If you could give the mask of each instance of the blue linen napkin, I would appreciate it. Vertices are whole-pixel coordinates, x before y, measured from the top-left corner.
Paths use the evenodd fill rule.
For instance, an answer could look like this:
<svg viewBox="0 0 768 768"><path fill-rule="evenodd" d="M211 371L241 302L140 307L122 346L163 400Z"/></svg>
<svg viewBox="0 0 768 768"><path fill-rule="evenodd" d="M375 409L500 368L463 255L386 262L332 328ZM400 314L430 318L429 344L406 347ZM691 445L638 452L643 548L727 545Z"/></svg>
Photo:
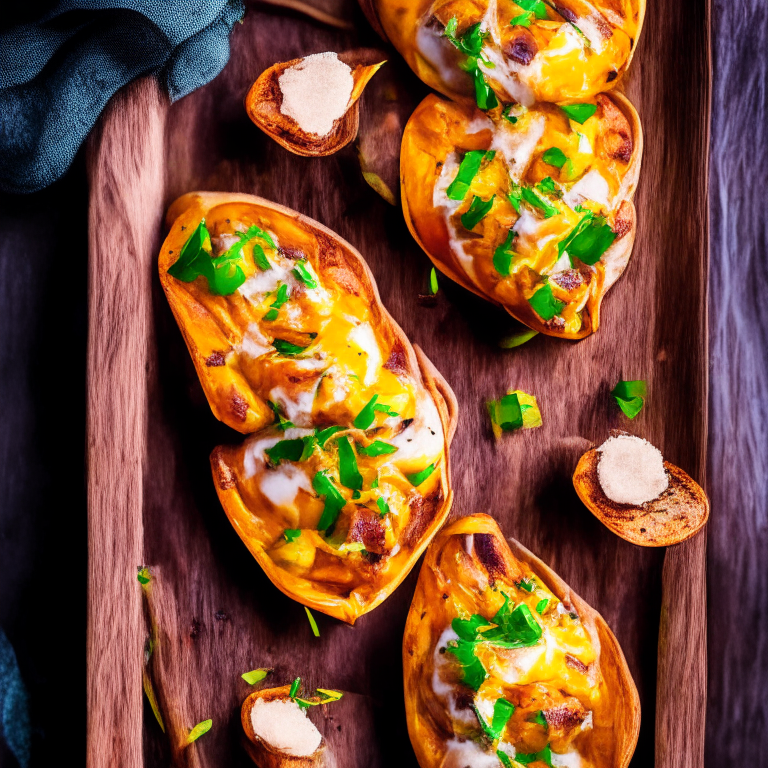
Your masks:
<svg viewBox="0 0 768 768"><path fill-rule="evenodd" d="M15 653L1 628L0 631L0 738L4 738L5 744L15 758L20 768L28 768L30 756L30 730L27 695L18 666Z"/></svg>
<svg viewBox="0 0 768 768"><path fill-rule="evenodd" d="M241 19L245 11L242 0L59 0L52 9L32 23L20 24L0 34L0 190L21 193L34 192L52 183L67 170L77 151L111 96L121 87L141 75L155 72L173 101L212 80L222 70L229 57L229 35L235 22Z"/></svg>

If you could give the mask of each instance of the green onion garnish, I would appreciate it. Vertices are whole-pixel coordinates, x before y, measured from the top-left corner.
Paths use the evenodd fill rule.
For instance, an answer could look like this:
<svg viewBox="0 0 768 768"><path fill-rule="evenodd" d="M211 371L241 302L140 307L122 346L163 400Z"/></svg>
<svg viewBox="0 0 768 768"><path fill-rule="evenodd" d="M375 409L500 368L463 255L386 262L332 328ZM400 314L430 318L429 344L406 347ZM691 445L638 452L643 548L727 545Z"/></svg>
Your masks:
<svg viewBox="0 0 768 768"><path fill-rule="evenodd" d="M468 210L461 215L460 219L462 224L466 229L471 231L488 213L492 208L495 198L495 193L489 200L485 201L477 195L474 196L471 204Z"/></svg>
<svg viewBox="0 0 768 768"><path fill-rule="evenodd" d="M201 722L194 726L187 736L186 743L188 745L195 741L210 730L212 726L212 718Z"/></svg>
<svg viewBox="0 0 768 768"><path fill-rule="evenodd" d="M363 480L358 468L356 456L352 445L348 437L343 437L338 440L339 460L339 475L341 484L354 491L362 490Z"/></svg>
<svg viewBox="0 0 768 768"><path fill-rule="evenodd" d="M315 619L310 610L305 605L305 611L307 615L312 631L312 632L315 637L319 637L320 635L319 629Z"/></svg>
<svg viewBox="0 0 768 768"><path fill-rule="evenodd" d="M528 12L533 12L537 19L546 19L547 15L546 6L543 0L515 0L515 2L519 7Z"/></svg>
<svg viewBox="0 0 768 768"><path fill-rule="evenodd" d="M615 240L616 235L603 217L597 216L587 209L580 209L586 213L567 237L558 244L558 253L560 257L566 250L570 257L575 257L588 265L594 265L602 256Z"/></svg>
<svg viewBox="0 0 768 768"><path fill-rule="evenodd" d="M633 419L639 414L643 407L647 393L647 386L645 380L638 380L628 381L620 380L611 392L617 404L622 411L628 418Z"/></svg>
<svg viewBox="0 0 768 768"><path fill-rule="evenodd" d="M325 448L326 441L335 434L346 429L345 427L339 426L333 426L320 430L315 429L315 437L320 448Z"/></svg>
<svg viewBox="0 0 768 768"><path fill-rule="evenodd" d="M317 289L318 284L315 278L308 268L306 260L300 260L296 262L296 266L292 271L295 277L305 284L309 289Z"/></svg>
<svg viewBox="0 0 768 768"><path fill-rule="evenodd" d="M279 310L287 301L289 297L289 288L287 284L281 284L278 289L275 301L270 305L271 309L264 315L264 320L269 321L273 321L277 319Z"/></svg>
<svg viewBox="0 0 768 768"><path fill-rule="evenodd" d="M466 61L459 66L474 78L477 105L481 110L494 109L498 104L495 94L488 85L479 67L478 60L481 59L486 66L493 66L490 62L482 58L482 52L483 40L490 34L481 30L481 21L468 28L460 38L456 38L457 20L454 16L445 27L444 35L457 49L468 57Z"/></svg>
<svg viewBox="0 0 768 768"><path fill-rule="evenodd" d="M382 517L387 514L390 510L387 500L383 497L379 497L376 503Z"/></svg>
<svg viewBox="0 0 768 768"><path fill-rule="evenodd" d="M550 745L548 743L545 748L539 752L526 754L521 753L517 753L515 757L515 762L526 765L536 761L540 761L551 768L552 766Z"/></svg>
<svg viewBox="0 0 768 768"><path fill-rule="evenodd" d="M396 446L394 446L389 443L380 440L376 440L367 446L362 446L361 444L357 444L357 449L358 453L369 457L376 457L382 455L394 453L398 450Z"/></svg>
<svg viewBox="0 0 768 768"><path fill-rule="evenodd" d="M374 407L374 411L385 413L388 417L395 417L399 416L399 413L395 411L389 406L385 404L377 403Z"/></svg>
<svg viewBox="0 0 768 768"><path fill-rule="evenodd" d="M511 19L510 24L512 26L521 26L526 28L530 28L532 20L533 20L534 14L530 12L523 12L525 13L516 16Z"/></svg>
<svg viewBox="0 0 768 768"><path fill-rule="evenodd" d="M533 310L545 321L549 321L563 310L566 304L553 296L551 285L547 282L528 299L528 301Z"/></svg>
<svg viewBox="0 0 768 768"><path fill-rule="evenodd" d="M283 533L285 539L289 544L295 541L301 536L301 529L285 529Z"/></svg>
<svg viewBox="0 0 768 768"><path fill-rule="evenodd" d="M540 710L528 721L531 722L536 723L543 726L543 727L548 728L548 723L544 715L542 710Z"/></svg>
<svg viewBox="0 0 768 768"><path fill-rule="evenodd" d="M518 586L525 591L532 593L536 588L536 582L532 579L524 579L519 582Z"/></svg>
<svg viewBox="0 0 768 768"><path fill-rule="evenodd" d="M483 159L490 155L489 160L496 154L478 150L473 150L467 152L463 158L456 176L447 189L447 195L449 199L459 201L463 200L469 190L471 184L479 169Z"/></svg>
<svg viewBox="0 0 768 768"><path fill-rule="evenodd" d="M544 611L547 607L549 603L549 598L544 598L537 603L536 608L536 612L540 615L542 615Z"/></svg>
<svg viewBox="0 0 768 768"><path fill-rule="evenodd" d="M521 190L521 198L532 206L540 210L544 213L545 218L549 218L559 213L557 209L541 198L531 189L527 187L523 187Z"/></svg>
<svg viewBox="0 0 768 768"><path fill-rule="evenodd" d="M375 406L378 399L378 395L374 395L372 397L354 419L353 423L356 429L366 430L372 425L375 417Z"/></svg>
<svg viewBox="0 0 768 768"><path fill-rule="evenodd" d="M265 452L272 464L279 465L282 460L286 460L295 462L306 461L312 454L316 441L315 435L310 435L305 437L301 438L280 441L270 448L266 449Z"/></svg>
<svg viewBox="0 0 768 768"><path fill-rule="evenodd" d="M283 356L294 356L299 354L304 351L307 347L303 347L281 339L274 339L272 345L278 353Z"/></svg>
<svg viewBox="0 0 768 768"><path fill-rule="evenodd" d="M568 105L559 107L567 116L567 117L577 123L582 124L588 119L594 115L597 109L596 104L582 103L578 104Z"/></svg>
<svg viewBox="0 0 768 768"><path fill-rule="evenodd" d="M289 698L293 699L297 694L300 688L301 684L301 678L297 677L292 683L289 693Z"/></svg>
<svg viewBox="0 0 768 768"><path fill-rule="evenodd" d="M507 196L510 203L516 212L520 215L520 206L522 198L522 187L518 184L514 182L511 182L510 191Z"/></svg>
<svg viewBox="0 0 768 768"><path fill-rule="evenodd" d="M137 579L140 584L144 585L148 584L151 580L151 576L149 570L146 566L137 568Z"/></svg>
<svg viewBox="0 0 768 768"><path fill-rule="evenodd" d="M521 407L519 401L518 395L513 393L504 395L498 400L488 401L487 406L492 423L497 425L504 431L512 431L523 427L523 420Z"/></svg>
<svg viewBox="0 0 768 768"><path fill-rule="evenodd" d="M496 754L499 759L504 767L505 768L514 768L512 761L508 755L503 750L499 749L496 752Z"/></svg>
<svg viewBox="0 0 768 768"><path fill-rule="evenodd" d="M558 191L554 181L550 176L547 176L538 183L535 188L539 191L545 194L556 195L560 194Z"/></svg>
<svg viewBox="0 0 768 768"><path fill-rule="evenodd" d="M249 685L253 685L264 679L272 669L264 668L253 670L242 674L241 676Z"/></svg>
<svg viewBox="0 0 768 768"><path fill-rule="evenodd" d="M347 502L335 486L330 476L323 469L314 476L312 483L313 488L318 495L325 498L324 508L320 519L318 523L318 530L327 531L334 526L340 512Z"/></svg>
<svg viewBox="0 0 768 768"><path fill-rule="evenodd" d="M437 276L435 268L433 267L430 273L430 289L432 294L435 295L439 289Z"/></svg>
<svg viewBox="0 0 768 768"><path fill-rule="evenodd" d="M436 464L434 463L428 466L423 470L414 474L406 475L406 477L413 486L417 487L432 475L436 468Z"/></svg>
<svg viewBox="0 0 768 768"><path fill-rule="evenodd" d="M493 263L494 267L498 273L505 277L510 275L511 261L515 254L512 250L512 243L517 234L514 230L510 228L505 241L496 248L493 257Z"/></svg>
<svg viewBox="0 0 768 768"><path fill-rule="evenodd" d="M538 332L527 328L526 330L511 334L501 339L498 344L502 349L510 349L515 348L524 344L532 338L539 334Z"/></svg>
<svg viewBox="0 0 768 768"><path fill-rule="evenodd" d="M562 168L568 159L562 150L556 147L551 147L543 153L542 158L544 162L558 168Z"/></svg>

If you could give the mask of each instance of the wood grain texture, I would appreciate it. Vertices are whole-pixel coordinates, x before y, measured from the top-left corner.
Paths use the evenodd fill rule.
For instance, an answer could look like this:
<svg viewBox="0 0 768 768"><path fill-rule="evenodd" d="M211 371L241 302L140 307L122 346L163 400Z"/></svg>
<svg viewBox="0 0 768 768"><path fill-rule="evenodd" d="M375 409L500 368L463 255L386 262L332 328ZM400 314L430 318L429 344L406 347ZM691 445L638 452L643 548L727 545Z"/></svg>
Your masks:
<svg viewBox="0 0 768 768"><path fill-rule="evenodd" d="M143 488L147 439L146 367L149 359L152 252L159 247L158 232L162 215L162 169L157 152L162 152L162 100L154 80L145 80L124 90L109 106L91 143L89 174L91 185L89 225L89 322L87 400L88 541L90 553L88 575L88 710L87 765L91 768L120 765L132 768L142 765L142 697L141 672L145 634L135 570L143 562Z"/></svg>
<svg viewBox="0 0 768 768"><path fill-rule="evenodd" d="M639 232L629 270L605 300L601 331L576 345L539 337L511 353L498 349L497 340L513 322L501 312L444 279L435 305L418 303L428 281L429 261L408 235L400 211L387 205L363 181L353 146L330 158L304 159L288 154L249 122L241 102L250 84L270 64L316 52L377 43L356 16L357 34L340 32L310 21L251 11L232 35L232 59L219 79L165 110L164 149L154 140L155 121L143 114L157 96L134 91L121 107L126 124L144 123L151 136L140 146L152 172L122 167L125 145L96 152L104 185L93 205L150 211L140 222L123 215L120 228L91 252L94 265L108 262L123 239L141 248L133 290L152 297L151 317L143 304L127 314L109 280L97 283L100 324L120 307L128 336L139 340L147 367L111 371L144 411L116 434L146 448L142 465L123 470L116 493L122 506L114 514L123 521L129 490L136 519L130 535L143 534L144 560L155 569L150 606L159 639L152 669L177 763L199 766L248 765L240 740L239 705L250 690L239 674L255 667L275 666L269 685L283 684L299 673L308 684L343 688L370 702L371 728L358 727L353 709L327 711L338 720L321 723L321 730L341 727L350 745L339 755L339 766L414 764L403 715L400 641L416 575L414 571L394 595L352 629L319 615L320 639L311 636L303 609L272 587L226 521L216 498L206 462L212 446L241 439L213 419L152 269L163 210L177 195L196 189L249 192L291 207L331 227L363 253L376 277L385 306L448 379L459 399L460 419L453 452L454 516L489 511L505 531L535 552L606 618L622 645L641 696L644 720L633 766L646 766L654 760L654 721L658 713L658 766L700 765L703 731L705 688L704 534L665 553L638 548L611 535L579 502L570 480L579 455L613 429L629 426L608 397L618 378L646 378L650 394L647 408L628 428L656 444L670 460L703 484L706 446L706 239L707 43L704 4L697 0L651 7L626 89L645 123L646 149L638 194ZM377 136L377 162L391 174L403 119L427 92L394 53L361 99L360 144ZM511 386L536 394L545 420L542 429L493 442L483 403ZM162 765L162 733L147 719L143 764ZM211 716L215 727L191 747L179 748L189 728ZM396 105L372 97L375 84L395 88ZM115 162L128 177L128 185L106 172ZM663 580L665 622L659 635ZM122 135L119 123L107 123L116 137ZM124 579L136 580L132 561ZM122 661L125 676L135 655ZM134 506L138 488L143 507Z"/></svg>

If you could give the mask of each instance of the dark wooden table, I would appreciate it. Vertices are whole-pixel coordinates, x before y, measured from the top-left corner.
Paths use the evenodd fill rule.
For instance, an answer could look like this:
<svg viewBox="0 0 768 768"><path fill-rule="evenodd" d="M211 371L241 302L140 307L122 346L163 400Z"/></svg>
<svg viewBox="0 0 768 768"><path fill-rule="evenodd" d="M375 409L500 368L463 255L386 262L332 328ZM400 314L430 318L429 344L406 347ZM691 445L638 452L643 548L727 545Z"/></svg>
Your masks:
<svg viewBox="0 0 768 768"><path fill-rule="evenodd" d="M0 624L15 647L29 693L34 734L33 767L52 765L65 753L79 764L85 763L85 649L86 511L84 485L87 216L87 188L82 155L65 178L46 191L27 197L0 196L0 562L3 572L0 605ZM768 400L764 393L768 372L768 222L763 201L768 184L768 8L764 0L713 0L713 110L710 167L711 189L710 347L711 361L708 490L713 504L708 537L709 677L706 766L768 765ZM686 201L681 199L679 215L685 215Z"/></svg>

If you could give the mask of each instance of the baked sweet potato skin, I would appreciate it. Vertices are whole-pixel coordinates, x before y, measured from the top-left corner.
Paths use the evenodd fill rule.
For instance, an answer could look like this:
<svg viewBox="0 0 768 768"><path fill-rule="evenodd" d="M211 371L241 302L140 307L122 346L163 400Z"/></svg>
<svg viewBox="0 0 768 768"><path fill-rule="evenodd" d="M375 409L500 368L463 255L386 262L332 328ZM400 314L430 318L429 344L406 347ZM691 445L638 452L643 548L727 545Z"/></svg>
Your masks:
<svg viewBox="0 0 768 768"><path fill-rule="evenodd" d="M171 230L162 250L159 267L161 280L215 416L244 434L274 432L275 414L260 385L264 366L270 366L271 354L253 361L242 357L243 335L255 318L246 302L239 295L213 296L202 277L186 284L167 274L192 231L204 218L214 231L218 221L232 221L237 215L274 233L283 252L294 255L300 252L325 283L334 289L329 295L349 295L356 306L364 306L381 347L383 366L390 381L405 381L410 391L433 402L442 433L442 448L433 473L416 489L404 477L423 468L401 466L400 482L406 484L411 502L408 522L402 530L397 549L385 558L378 532L360 523L350 532L360 545L373 547L364 560L360 554L346 559L342 586L297 573L273 560L267 550L283 539L283 529L296 527L282 522L275 531L275 509L254 502L243 467L245 446L216 448L211 457L213 477L222 506L241 538L276 586L293 599L350 623L383 601L399 585L445 519L452 503L448 449L455 430L457 411L455 397L444 380L420 350L413 347L381 303L373 277L359 253L329 229L286 208L252 196L215 193L192 193L173 203L168 215ZM349 397L336 407L340 420L313 426L324 427L341 423L350 429L349 419L363 407L368 394L356 406ZM322 509L322 503L312 493L306 495L307 503ZM286 382L286 387L302 384Z"/></svg>
<svg viewBox="0 0 768 768"><path fill-rule="evenodd" d="M421 768L439 768L445 759L448 741L456 736L451 718L433 689L434 661L438 640L454 618L460 604L462 619L472 612L487 615L487 599L499 600L496 590L507 590L513 582L533 578L578 615L598 651L596 660L600 681L592 703L593 728L578 737L579 750L589 765L604 768L626 768L632 757L638 736L640 720L639 697L618 642L600 615L570 590L567 584L534 555L513 539L505 540L496 522L489 515L475 514L455 521L436 536L426 553L407 620L403 644L403 659L406 714L410 738ZM560 711L546 715L550 730L566 727L570 716L575 718L580 709L567 696ZM470 702L473 695L472 688L466 688ZM559 682L550 681L556 691ZM516 707L525 706L519 698Z"/></svg>
<svg viewBox="0 0 768 768"><path fill-rule="evenodd" d="M593 4L572 0L549 4L546 20L532 19L530 27L508 24L509 20L525 13L525 9L509 0L498 0L492 3L487 0L359 0L364 12L380 35L392 43L413 70L427 85L453 100L474 104L474 92L471 80L460 68L462 58L442 36L445 26L452 18L456 18L458 35L480 21L488 28L488 14L496 8L497 30L489 41L497 51L494 57L496 73L490 68L484 70L486 79L502 101L569 103L592 98L595 94L613 89L620 82L634 55L644 19L646 0L610 0ZM565 39L572 47L587 39L591 40L577 60L550 58L549 52L562 48ZM498 74L500 64L509 64L510 73L506 78ZM510 86L508 76L524 81L524 87Z"/></svg>
<svg viewBox="0 0 768 768"><path fill-rule="evenodd" d="M464 241L485 260L474 259L475 276L471 276L456 254L445 212L435 199L435 190L440 182L444 166L451 158L473 150L488 150L497 141L496 134L503 129L503 123L493 122L472 106L455 104L430 94L415 110L404 131L401 153L401 197L405 219L411 233L439 270L465 288L502 307L514 317L540 333L567 339L581 339L596 331L599 325L601 303L606 293L621 275L628 264L636 232L636 215L632 200L641 164L643 141L638 115L628 100L620 94L601 95L595 100L600 128L596 140L596 150L603 158L611 151L622 154L622 159L609 159L619 180L614 228L616 239L595 267L583 309L580 327L562 326L543 320L534 312L525 295L528 288L524 272L512 279L502 280L491 264L497 242L485 236ZM540 159L545 148L540 138L523 180L533 185L554 171ZM546 118L546 136L550 135L550 126L561 132L569 130L568 122L558 108L539 104L534 110ZM496 214L492 211L486 218L492 222ZM513 215L508 205L504 216Z"/></svg>

